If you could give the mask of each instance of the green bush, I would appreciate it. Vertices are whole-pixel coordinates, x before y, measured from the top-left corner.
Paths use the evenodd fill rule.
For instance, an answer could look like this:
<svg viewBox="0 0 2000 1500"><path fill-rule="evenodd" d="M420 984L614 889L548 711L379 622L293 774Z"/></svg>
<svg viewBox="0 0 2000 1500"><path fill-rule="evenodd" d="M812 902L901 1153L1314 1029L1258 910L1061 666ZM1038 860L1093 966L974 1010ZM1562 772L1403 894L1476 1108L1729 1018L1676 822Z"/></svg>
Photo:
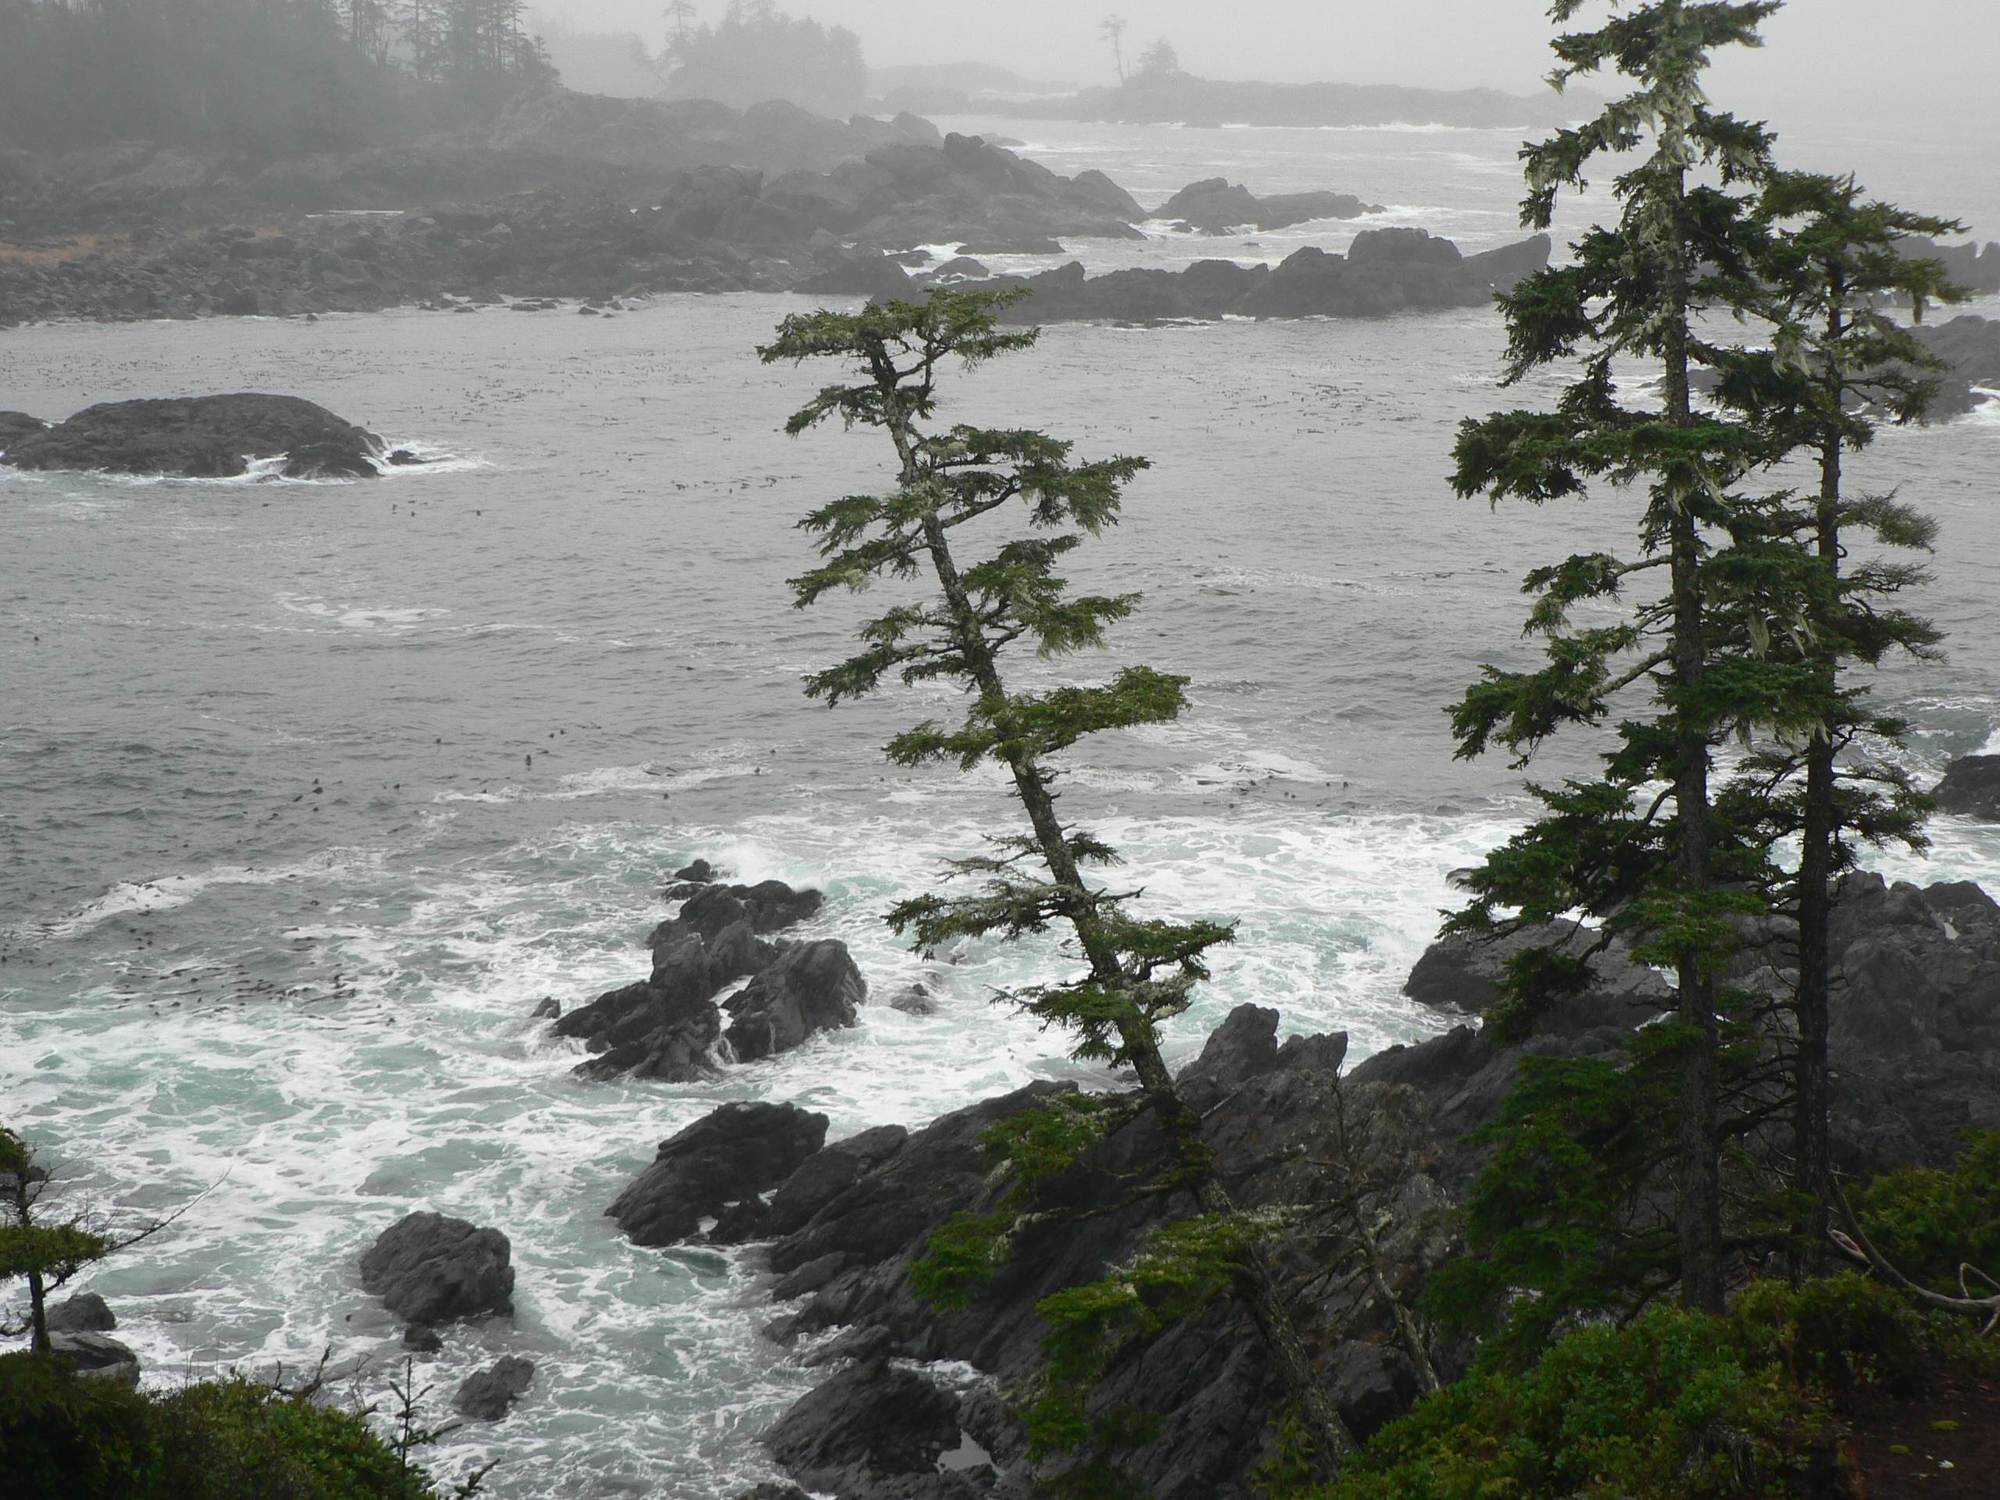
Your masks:
<svg viewBox="0 0 2000 1500"><path fill-rule="evenodd" d="M1583 1328L1557 1341L1525 1372L1483 1369L1432 1397L1378 1434L1321 1500L1505 1500L1534 1496L1620 1497L1624 1500L1686 1500L1707 1496L1801 1496L1820 1493L1835 1463L1829 1423L1816 1396L1772 1360L1758 1358L1733 1322L1661 1305L1622 1329L1605 1326Z"/></svg>
<svg viewBox="0 0 2000 1500"><path fill-rule="evenodd" d="M406 1466L357 1413L289 1396L238 1378L194 1385L160 1399L154 1410L161 1442L154 1494L160 1500L426 1500L435 1493L420 1469Z"/></svg>
<svg viewBox="0 0 2000 1500"><path fill-rule="evenodd" d="M22 1352L0 1356L0 1489L23 1500L60 1496L68 1500L121 1500L141 1494L155 1455L151 1405L145 1397L109 1379L78 1376L58 1357Z"/></svg>
<svg viewBox="0 0 2000 1500"><path fill-rule="evenodd" d="M238 1378L198 1384L153 1398L104 1379L77 1375L56 1358L20 1353L0 1356L0 1489L11 1500L432 1500L437 1493L421 1469L407 1465L368 1425L363 1415L272 1390Z"/></svg>
<svg viewBox="0 0 2000 1500"><path fill-rule="evenodd" d="M1808 1283L1796 1290L1779 1281L1753 1283L1739 1298L1733 1313L1743 1344L1750 1354L1781 1363L1794 1380L1832 1391L1844 1391L1865 1385L1881 1385L1898 1394L1911 1394L1925 1385L1938 1360L1934 1341L1922 1317L1895 1290L1851 1271Z"/></svg>
<svg viewBox="0 0 2000 1500"><path fill-rule="evenodd" d="M1912 1167L1881 1174L1863 1190L1856 1208L1872 1241L1901 1271L1939 1291L1956 1292L1958 1267L1966 1261L1992 1276L2000 1277L2000 1130L1969 1131L1961 1154L1951 1171Z"/></svg>

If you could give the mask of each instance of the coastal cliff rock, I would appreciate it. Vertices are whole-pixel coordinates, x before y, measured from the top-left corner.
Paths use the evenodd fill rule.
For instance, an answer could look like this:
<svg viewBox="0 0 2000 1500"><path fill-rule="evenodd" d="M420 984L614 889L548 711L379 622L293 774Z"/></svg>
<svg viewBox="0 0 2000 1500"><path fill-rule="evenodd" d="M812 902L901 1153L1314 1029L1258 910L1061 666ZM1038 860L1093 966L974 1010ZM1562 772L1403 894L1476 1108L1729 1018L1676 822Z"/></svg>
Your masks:
<svg viewBox="0 0 2000 1500"><path fill-rule="evenodd" d="M86 1331L52 1331L50 1342L55 1353L67 1359L78 1374L108 1381L133 1389L138 1387L141 1370L138 1356L129 1346L100 1332Z"/></svg>
<svg viewBox="0 0 2000 1500"><path fill-rule="evenodd" d="M1973 388L2000 389L2000 321L1965 313L1939 324L1919 325L1912 332L1943 365L1939 388L1929 410L1930 418L1941 420L1971 412L1985 399ZM2000 252L1989 246L1989 255L1980 258L2000 264Z"/></svg>
<svg viewBox="0 0 2000 1500"><path fill-rule="evenodd" d="M954 1213L991 1211L999 1194L979 1139L987 1127L1064 1089L1044 1082L955 1112L906 1135L858 1136L808 1156L759 1217L779 1300L803 1299L767 1330L780 1343L839 1328L809 1359L839 1369L765 1434L773 1454L802 1485L850 1500L976 1496L1024 1500L1046 1493L1009 1402L1040 1365L1040 1299L1133 1255L1151 1228L1186 1205L1128 1191L1165 1153L1149 1113L1136 1109L1070 1171L1044 1184L1004 1266L962 1311L937 1311L914 1297L908 1275L933 1230ZM1234 1010L1180 1077L1224 1183L1240 1207L1350 1203L1376 1231L1385 1283L1408 1302L1458 1249L1452 1211L1483 1157L1463 1136L1494 1118L1526 1056L1612 1057L1672 996L1662 977L1613 943L1586 995L1538 1016L1517 1044L1464 1024L1421 1044L1386 1049L1343 1073L1344 1036L1277 1038L1278 1013L1250 1005ZM1856 874L1842 883L1835 915L1834 1114L1837 1160L1852 1171L1950 1159L1964 1124L2000 1125L2000 906L1975 885L1916 887ZM1120 1459L1150 1493L1175 1500L1247 1498L1282 1398L1248 1322L1226 1301L1118 1356L1093 1404L1156 1412L1155 1435ZM1273 1255L1296 1282L1315 1357L1345 1418L1364 1436L1407 1408L1422 1389L1386 1302L1359 1279L1340 1284L1306 1279L1340 1253L1339 1224L1308 1214ZM1473 1012L1489 1002L1506 955L1527 937L1485 949L1456 938L1433 946L1411 975L1409 993L1445 1011ZM982 1379L939 1381L897 1362L963 1361ZM1555 923L1532 937L1594 942L1589 930ZM1464 1366L1467 1349L1430 1351L1446 1378Z"/></svg>
<svg viewBox="0 0 2000 1500"><path fill-rule="evenodd" d="M749 1062L790 1050L818 1031L853 1026L866 995L866 983L842 942L822 940L783 948L772 962L760 970L746 987L723 1004L731 1019L723 1034L738 1061Z"/></svg>
<svg viewBox="0 0 2000 1500"><path fill-rule="evenodd" d="M188 477L231 477L246 474L252 460L285 457L284 475L296 478L374 478L385 447L379 437L315 404L296 397L253 393L126 401L95 405L56 425L27 428L16 422L0 429L0 463L34 471L63 469Z"/></svg>
<svg viewBox="0 0 2000 1500"><path fill-rule="evenodd" d="M416 1212L386 1229L360 1259L362 1288L381 1297L386 1307L413 1324L431 1324L490 1313L511 1314L514 1282L510 1242L503 1232L432 1212Z"/></svg>
<svg viewBox="0 0 2000 1500"><path fill-rule="evenodd" d="M1990 821L2000 821L2000 755L1973 755L1959 758L1951 763L1934 793L1939 810Z"/></svg>

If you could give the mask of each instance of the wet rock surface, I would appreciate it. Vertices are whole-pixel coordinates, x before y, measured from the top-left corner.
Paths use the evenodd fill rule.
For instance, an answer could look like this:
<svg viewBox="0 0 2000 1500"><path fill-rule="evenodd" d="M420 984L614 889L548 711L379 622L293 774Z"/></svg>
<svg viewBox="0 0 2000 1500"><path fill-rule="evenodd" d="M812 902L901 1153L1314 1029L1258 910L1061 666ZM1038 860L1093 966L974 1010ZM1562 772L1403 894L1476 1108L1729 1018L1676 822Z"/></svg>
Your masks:
<svg viewBox="0 0 2000 1500"><path fill-rule="evenodd" d="M1935 792L1939 810L1989 821L2000 821L2000 755L1972 755L1953 760Z"/></svg>
<svg viewBox="0 0 2000 1500"><path fill-rule="evenodd" d="M534 1362L518 1356L506 1355L487 1368L476 1372L461 1383L453 1398L453 1410L471 1419L490 1422L500 1420L531 1385L535 1369Z"/></svg>

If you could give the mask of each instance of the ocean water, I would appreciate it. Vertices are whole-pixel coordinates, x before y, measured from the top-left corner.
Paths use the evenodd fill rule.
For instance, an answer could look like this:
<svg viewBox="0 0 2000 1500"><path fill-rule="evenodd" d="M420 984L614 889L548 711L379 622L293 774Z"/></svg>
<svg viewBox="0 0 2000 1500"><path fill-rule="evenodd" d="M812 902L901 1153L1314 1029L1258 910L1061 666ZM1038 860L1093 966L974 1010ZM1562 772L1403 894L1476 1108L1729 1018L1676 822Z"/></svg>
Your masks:
<svg viewBox="0 0 2000 1500"><path fill-rule="evenodd" d="M976 945L929 964L897 947L879 914L1008 821L995 779L890 768L878 748L899 726L955 707L943 691L824 709L800 695L800 676L842 654L869 599L793 611L783 582L810 562L796 518L827 497L881 482L888 455L865 433L778 431L821 374L758 364L752 349L800 299L667 297L621 317L422 314L19 329L0 342L0 405L57 417L97 399L238 388L298 392L444 461L363 484L0 475L0 1116L44 1146L74 1198L125 1220L186 1208L171 1230L92 1274L158 1384L239 1368L369 1357L353 1392L375 1397L399 1368L398 1329L356 1286L357 1255L395 1217L424 1206L504 1228L515 1244L517 1318L454 1331L423 1372L438 1398L503 1351L537 1360L535 1388L508 1419L446 1440L444 1470L495 1458L498 1496L727 1495L770 1472L754 1438L814 1377L756 1333L770 1315L753 1252L634 1250L600 1214L662 1138L728 1098L791 1099L829 1114L834 1138L881 1121L911 1122L1036 1077L1091 1077L989 994L1062 960L1049 946ZM1442 709L1484 662L1517 654L1522 570L1627 532L1631 507L1613 496L1536 512L1456 500L1444 482L1457 421L1498 404L1499 321L1478 310L1379 321L1053 328L1034 351L951 380L947 416L1050 427L1090 451L1148 455L1121 528L1079 555L1075 578L1146 595L1105 656L1031 670L1076 680L1136 659L1191 674L1194 712L1181 724L1095 740L1067 770L1065 809L1120 844L1157 911L1234 916L1240 937L1171 1041L1179 1054L1243 1000L1279 1006L1287 1031L1350 1030L1358 1054L1437 1030L1398 990L1452 898L1447 876L1519 824L1519 778L1500 764L1454 762ZM944 1002L930 1019L871 1004L858 1027L706 1084L584 1083L528 1013L546 995L570 1005L641 974L664 879L690 856L828 891L813 931L851 944L878 1000L923 977ZM1063 171L1101 164L1148 200L1216 172L1266 191L1329 185L1404 204L1442 232L1509 238L1513 136L1503 132L1130 131L1036 124L1035 150ZM1923 605L1952 635L1948 663L1884 673L1879 693L1914 718L1919 770L2000 742L1999 400L1949 426L1885 434L1859 471L1938 515L1942 539ZM1897 876L1995 879L2000 830L1940 819L1931 857L1884 856ZM1163 255L1237 254L1231 243L1160 236ZM1099 267L1132 248L1078 246ZM1565 747L1540 774L1581 764Z"/></svg>

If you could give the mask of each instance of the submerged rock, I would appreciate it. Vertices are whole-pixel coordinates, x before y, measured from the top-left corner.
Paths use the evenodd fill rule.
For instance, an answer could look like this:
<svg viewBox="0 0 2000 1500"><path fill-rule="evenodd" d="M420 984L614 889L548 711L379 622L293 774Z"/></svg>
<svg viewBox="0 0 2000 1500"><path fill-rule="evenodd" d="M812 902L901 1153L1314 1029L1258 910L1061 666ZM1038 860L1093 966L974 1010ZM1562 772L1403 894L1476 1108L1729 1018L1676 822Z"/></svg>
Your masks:
<svg viewBox="0 0 2000 1500"><path fill-rule="evenodd" d="M252 460L288 457L284 472L291 477L376 477L375 459L385 451L380 438L313 403L290 395L242 394L126 401L93 406L57 425L13 437L0 461L15 467L40 470L66 469L187 477L231 477L246 474Z"/></svg>
<svg viewBox="0 0 2000 1500"><path fill-rule="evenodd" d="M432 1212L413 1213L385 1230L360 1259L361 1282L364 1290L379 1295L389 1310L414 1323L431 1324L489 1313L510 1314L514 1281L510 1242L503 1232Z"/></svg>
<svg viewBox="0 0 2000 1500"><path fill-rule="evenodd" d="M531 1384L535 1368L534 1362L518 1356L505 1355L488 1368L474 1373L461 1383L453 1399L454 1410L472 1419L491 1422L501 1419Z"/></svg>
<svg viewBox="0 0 2000 1500"><path fill-rule="evenodd" d="M733 1205L754 1204L761 1194L783 1182L824 1145L829 1119L791 1104L733 1102L723 1105L658 1145L655 1161L604 1210L627 1236L642 1246L664 1246L697 1237L703 1220L721 1217Z"/></svg>

